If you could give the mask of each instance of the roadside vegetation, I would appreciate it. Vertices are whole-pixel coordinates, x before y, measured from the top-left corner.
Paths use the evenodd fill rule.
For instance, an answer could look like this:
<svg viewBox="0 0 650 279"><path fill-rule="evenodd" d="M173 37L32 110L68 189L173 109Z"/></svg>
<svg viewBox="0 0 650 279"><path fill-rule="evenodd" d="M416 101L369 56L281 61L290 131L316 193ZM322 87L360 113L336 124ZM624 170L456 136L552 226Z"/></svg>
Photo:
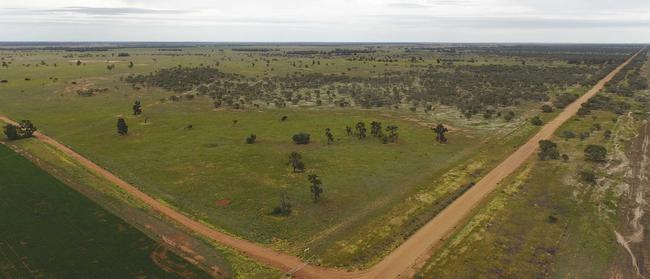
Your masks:
<svg viewBox="0 0 650 279"><path fill-rule="evenodd" d="M644 86L627 87L641 79L647 85L646 73L638 75L647 58L645 53L634 60L607 85L607 89L596 96L583 106L585 110L563 125L550 140L540 142L539 157L530 159L524 167L505 181L500 191L493 193L464 227L459 229L422 269L416 278L475 278L481 275L490 274L496 277L518 277L589 278L608 277L627 268L614 270L613 265L625 261L628 266L628 253L620 246L617 234L627 222L626 214L620 210L636 203L628 199L630 188L629 171L632 163L630 159L638 150L629 150L636 139L638 132L647 116L649 93ZM622 272L636 276L637 271L631 270Z"/></svg>

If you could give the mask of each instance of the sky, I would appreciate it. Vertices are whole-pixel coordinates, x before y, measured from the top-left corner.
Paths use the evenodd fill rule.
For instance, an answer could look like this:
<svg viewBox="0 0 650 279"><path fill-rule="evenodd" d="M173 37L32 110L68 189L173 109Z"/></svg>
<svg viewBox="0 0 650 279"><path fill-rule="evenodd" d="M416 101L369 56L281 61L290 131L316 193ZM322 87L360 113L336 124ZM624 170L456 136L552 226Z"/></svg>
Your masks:
<svg viewBox="0 0 650 279"><path fill-rule="evenodd" d="M561 43L650 43L650 0L320 0L55 0L0 0L0 41L190 41L213 42L538 42Z"/></svg>

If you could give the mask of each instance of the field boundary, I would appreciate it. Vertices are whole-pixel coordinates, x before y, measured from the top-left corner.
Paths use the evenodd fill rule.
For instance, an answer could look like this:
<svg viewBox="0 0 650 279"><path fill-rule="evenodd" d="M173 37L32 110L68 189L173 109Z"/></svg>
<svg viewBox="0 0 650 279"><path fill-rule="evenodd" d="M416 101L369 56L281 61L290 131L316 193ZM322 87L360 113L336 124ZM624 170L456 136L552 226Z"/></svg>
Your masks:
<svg viewBox="0 0 650 279"><path fill-rule="evenodd" d="M500 182L525 162L537 149L539 140L548 139L562 124L575 115L580 107L603 88L616 74L641 52L644 48L637 52L593 86L590 90L568 106L551 121L546 124L523 145L488 173L471 188L455 200L377 264L365 270L350 272L334 268L327 268L311 265L297 257L278 252L270 248L220 232L169 207L59 142L40 132L35 132L33 136L67 154L85 167L103 177L160 213L181 224L193 231L229 247L233 248L262 263L286 272L291 271L292 275L302 278L395 278L410 276L415 264L424 260L431 252L436 247L468 217L476 206L498 187ZM14 121L4 116L0 116L0 120L16 125Z"/></svg>

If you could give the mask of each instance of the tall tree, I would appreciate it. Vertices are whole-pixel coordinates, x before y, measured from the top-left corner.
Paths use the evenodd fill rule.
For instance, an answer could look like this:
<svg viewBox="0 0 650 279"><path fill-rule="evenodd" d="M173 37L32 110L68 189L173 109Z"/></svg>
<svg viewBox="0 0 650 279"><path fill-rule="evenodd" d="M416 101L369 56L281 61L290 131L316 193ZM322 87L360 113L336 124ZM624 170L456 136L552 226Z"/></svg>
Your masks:
<svg viewBox="0 0 650 279"><path fill-rule="evenodd" d="M330 128L326 128L325 132L326 138L327 136L327 141L328 145L334 142L334 137L332 133Z"/></svg>
<svg viewBox="0 0 650 279"><path fill-rule="evenodd" d="M4 133L9 140L15 140L19 138L18 127L14 125L10 124L8 124L4 126Z"/></svg>
<svg viewBox="0 0 650 279"><path fill-rule="evenodd" d="M388 138L390 142L396 143L398 138L398 134L397 133L398 127L395 125L390 125L386 127L386 131L389 133Z"/></svg>
<svg viewBox="0 0 650 279"><path fill-rule="evenodd" d="M293 151L295 152L290 153L289 158L289 164L292 166L294 174L296 172L300 172L304 171L305 167L304 163L302 162L302 158L300 153Z"/></svg>
<svg viewBox="0 0 650 279"><path fill-rule="evenodd" d="M371 123L371 135L376 137L380 137L383 136L382 130L382 126L381 122L373 121Z"/></svg>
<svg viewBox="0 0 650 279"><path fill-rule="evenodd" d="M118 134L122 135L126 135L128 132L128 127L124 119L122 118L118 118L117 123L117 130Z"/></svg>
<svg viewBox="0 0 650 279"><path fill-rule="evenodd" d="M367 130L364 122L358 122L355 126L357 133L358 138L360 139L364 139L366 136Z"/></svg>
<svg viewBox="0 0 650 279"><path fill-rule="evenodd" d="M448 130L443 124L439 124L434 128L431 129L436 133L436 141L438 141L440 143L446 143L447 141L447 139L444 134L449 131Z"/></svg>
<svg viewBox="0 0 650 279"><path fill-rule="evenodd" d="M320 198L320 196L323 192L322 182L318 176L319 175L311 174L308 177L309 182L311 183L310 188L312 195L312 196L314 203L318 202Z"/></svg>
<svg viewBox="0 0 650 279"><path fill-rule="evenodd" d="M142 109L141 102L138 100L136 100L132 108L133 110L133 114L136 115L140 115L142 113Z"/></svg>

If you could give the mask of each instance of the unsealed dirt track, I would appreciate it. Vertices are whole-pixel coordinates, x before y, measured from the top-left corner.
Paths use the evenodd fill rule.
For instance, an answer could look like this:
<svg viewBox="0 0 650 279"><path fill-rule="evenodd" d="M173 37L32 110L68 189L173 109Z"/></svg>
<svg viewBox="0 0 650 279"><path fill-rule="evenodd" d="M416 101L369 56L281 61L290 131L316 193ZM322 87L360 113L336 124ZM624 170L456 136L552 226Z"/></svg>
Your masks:
<svg viewBox="0 0 650 279"><path fill-rule="evenodd" d="M473 209L492 191L498 187L500 182L524 163L537 150L539 140L550 138L557 129L570 118L576 114L581 105L603 88L606 82L610 80L641 51L639 51L600 81L589 91L567 107L555 118L542 127L539 132L531 138L495 168L487 174L470 189L462 195L416 232L401 245L377 264L366 270L349 272L333 268L325 268L306 264L297 257L277 252L269 248L219 232L170 208L64 145L49 137L39 132L33 134L36 138L64 152L89 169L104 177L157 211L197 233L241 252L252 258L265 264L283 271L291 271L294 276L301 278L390 278L407 277L412 274L412 267L418 262L423 262L432 249L442 243L443 239L465 220L469 217ZM15 124L15 122L6 117L0 116L0 120Z"/></svg>

